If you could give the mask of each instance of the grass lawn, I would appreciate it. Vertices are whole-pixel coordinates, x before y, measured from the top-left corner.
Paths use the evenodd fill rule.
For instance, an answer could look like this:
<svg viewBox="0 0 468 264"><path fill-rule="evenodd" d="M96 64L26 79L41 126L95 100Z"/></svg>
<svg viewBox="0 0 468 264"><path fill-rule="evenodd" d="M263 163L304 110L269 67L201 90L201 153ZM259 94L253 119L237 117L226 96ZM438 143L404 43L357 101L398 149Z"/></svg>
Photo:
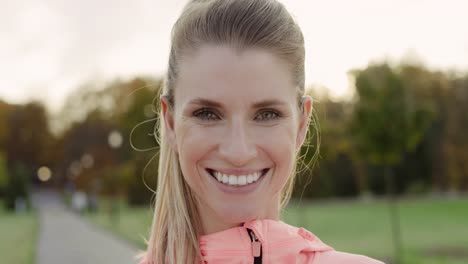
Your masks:
<svg viewBox="0 0 468 264"><path fill-rule="evenodd" d="M323 241L338 250L363 254L376 258L387 260L393 256L393 247L389 216L389 208L386 202L361 203L355 202L329 203L303 203L292 204L285 212L284 217L285 221L294 225L303 226L313 232ZM468 263L468 198L457 200L413 200L400 202L398 207L400 214L405 263L410 264L457 264Z"/></svg>
<svg viewBox="0 0 468 264"><path fill-rule="evenodd" d="M316 234L322 241L338 250L362 254L387 261L393 256L393 248L389 218L389 212L387 203L382 201L366 203L349 201L343 202L304 202L298 203L291 203L282 216L284 221L293 225L304 227ZM400 214L404 253L404 264L468 264L468 198L454 200L413 200L400 202L398 207ZM152 211L148 208L127 208L123 207L117 224L113 225L108 215L104 213L90 215L91 219L98 224L114 232L120 236L134 243L140 248L145 248L144 240L147 236L151 223Z"/></svg>
<svg viewBox="0 0 468 264"><path fill-rule="evenodd" d="M95 223L114 233L124 239L129 241L134 244L139 248L143 250L146 249L145 238L147 240L150 229L152 217L152 212L149 207L133 208L129 208L121 203L120 208L120 212L116 218L113 218L110 214L108 208L108 202L101 202L101 207L99 213L87 213L86 216Z"/></svg>
<svg viewBox="0 0 468 264"><path fill-rule="evenodd" d="M0 263L17 264L32 264L35 260L36 242L38 227L38 221L35 212L30 212L17 215L13 213L8 213L5 211L2 203L0 203Z"/></svg>

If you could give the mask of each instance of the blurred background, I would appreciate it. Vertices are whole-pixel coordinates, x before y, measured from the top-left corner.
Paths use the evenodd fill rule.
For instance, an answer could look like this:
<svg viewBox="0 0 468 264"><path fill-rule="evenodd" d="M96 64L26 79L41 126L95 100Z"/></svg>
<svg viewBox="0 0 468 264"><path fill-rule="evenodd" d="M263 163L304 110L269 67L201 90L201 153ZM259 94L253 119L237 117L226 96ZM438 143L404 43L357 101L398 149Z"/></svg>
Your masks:
<svg viewBox="0 0 468 264"><path fill-rule="evenodd" d="M284 210L283 219L290 224L306 227L328 244L339 250L368 255L392 263L468 264L468 26L468 2L460 0L369 1L304 1L282 0L302 27L306 43L306 75L307 93L313 96L317 120L310 124L310 142L302 149L296 188L290 205ZM151 201L156 184L158 144L154 137L158 99L153 100L160 90L168 59L171 27L187 1L128 1L0 0L0 234L0 260L4 263L129 263L138 249L144 249L152 218ZM314 167L313 154L319 146L321 152ZM319 126L320 136L314 132L314 126Z"/></svg>

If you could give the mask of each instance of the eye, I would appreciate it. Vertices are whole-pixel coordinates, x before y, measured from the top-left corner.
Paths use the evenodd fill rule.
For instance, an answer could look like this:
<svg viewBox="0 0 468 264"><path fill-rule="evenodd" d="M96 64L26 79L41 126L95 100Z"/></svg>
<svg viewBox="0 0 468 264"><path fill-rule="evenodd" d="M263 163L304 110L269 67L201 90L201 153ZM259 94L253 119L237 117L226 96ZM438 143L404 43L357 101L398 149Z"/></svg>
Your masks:
<svg viewBox="0 0 468 264"><path fill-rule="evenodd" d="M261 122L264 122L276 119L280 117L280 115L278 112L271 110L267 110L260 112L260 114L254 119Z"/></svg>
<svg viewBox="0 0 468 264"><path fill-rule="evenodd" d="M206 121L210 121L219 120L219 118L213 111L208 108L203 108L199 110L198 110L193 113L193 117L194 116L201 120Z"/></svg>

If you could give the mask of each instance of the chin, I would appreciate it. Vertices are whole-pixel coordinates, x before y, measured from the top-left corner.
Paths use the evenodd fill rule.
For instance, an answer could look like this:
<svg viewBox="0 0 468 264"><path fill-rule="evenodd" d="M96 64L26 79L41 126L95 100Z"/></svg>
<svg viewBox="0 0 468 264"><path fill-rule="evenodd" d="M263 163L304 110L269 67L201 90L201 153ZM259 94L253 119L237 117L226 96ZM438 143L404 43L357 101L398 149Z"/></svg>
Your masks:
<svg viewBox="0 0 468 264"><path fill-rule="evenodd" d="M217 213L222 220L226 223L230 224L231 225L236 225L253 220L259 218L261 213L262 213L260 209L240 207L235 206L237 207L237 208L230 206L217 211Z"/></svg>

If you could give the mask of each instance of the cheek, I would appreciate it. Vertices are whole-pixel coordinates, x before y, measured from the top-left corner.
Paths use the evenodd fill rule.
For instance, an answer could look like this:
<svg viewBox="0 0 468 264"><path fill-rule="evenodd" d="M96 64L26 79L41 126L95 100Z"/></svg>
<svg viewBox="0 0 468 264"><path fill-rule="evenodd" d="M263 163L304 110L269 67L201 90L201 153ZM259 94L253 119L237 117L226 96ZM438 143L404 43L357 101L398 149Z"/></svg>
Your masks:
<svg viewBox="0 0 468 264"><path fill-rule="evenodd" d="M178 146L179 153L184 156L188 159L194 161L199 160L212 151L215 150L216 146L222 141L225 136L226 131L219 127L205 127L201 125L194 123L187 122L187 123L181 125L177 130L176 139Z"/></svg>
<svg viewBox="0 0 468 264"><path fill-rule="evenodd" d="M210 146L210 142L207 138L206 134L200 128L195 125L184 124L176 128L176 140L178 149L180 166L184 177L188 184L193 188L197 188L199 182L200 182L199 178L201 177L198 171L197 163L209 152Z"/></svg>
<svg viewBox="0 0 468 264"><path fill-rule="evenodd" d="M289 127L280 127L276 128L267 129L267 128L258 133L256 137L258 142L262 142L263 145L270 145L276 149L283 148L289 149L290 148L294 149L294 146L291 146L291 143L295 142L295 134L293 130Z"/></svg>
<svg viewBox="0 0 468 264"><path fill-rule="evenodd" d="M296 130L292 122L286 122L276 126L262 128L258 130L255 136L257 142L263 147L268 149L267 153L268 152L275 156L284 158L288 156L294 155L295 144L296 140Z"/></svg>
<svg viewBox="0 0 468 264"><path fill-rule="evenodd" d="M282 188L291 174L295 160L295 150L296 136L297 132L291 122L290 124L284 124L286 125L271 128L256 136L259 143L259 145L266 154L275 167L274 175L272 179L273 187L272 191L275 193L279 192Z"/></svg>

